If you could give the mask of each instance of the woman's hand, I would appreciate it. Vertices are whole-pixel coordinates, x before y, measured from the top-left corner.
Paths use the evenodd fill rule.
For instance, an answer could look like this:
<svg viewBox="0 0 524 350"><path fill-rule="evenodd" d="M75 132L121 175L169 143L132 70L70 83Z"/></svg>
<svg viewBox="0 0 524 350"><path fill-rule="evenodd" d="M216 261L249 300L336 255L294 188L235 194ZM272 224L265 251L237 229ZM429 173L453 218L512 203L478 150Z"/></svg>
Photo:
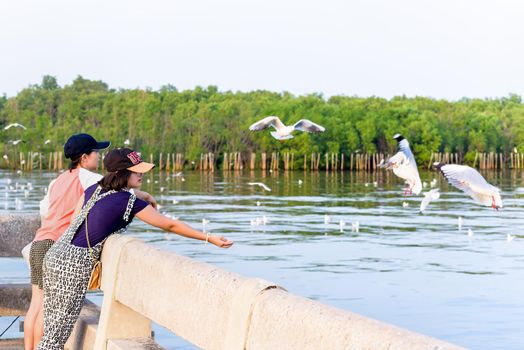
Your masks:
<svg viewBox="0 0 524 350"><path fill-rule="evenodd" d="M221 248L227 248L231 247L234 243L234 242L229 240L222 236L209 236L209 242Z"/></svg>

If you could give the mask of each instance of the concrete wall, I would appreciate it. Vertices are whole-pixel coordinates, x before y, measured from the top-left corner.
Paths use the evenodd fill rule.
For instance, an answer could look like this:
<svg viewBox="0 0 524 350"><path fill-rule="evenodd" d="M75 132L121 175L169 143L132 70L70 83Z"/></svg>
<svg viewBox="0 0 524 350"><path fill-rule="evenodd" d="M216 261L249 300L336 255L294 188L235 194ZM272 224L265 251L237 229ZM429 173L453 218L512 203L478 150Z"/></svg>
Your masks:
<svg viewBox="0 0 524 350"><path fill-rule="evenodd" d="M0 215L0 257L14 257L21 256L21 251L23 247L33 240L35 234L40 225L40 216L33 214L9 214L5 215Z"/></svg>

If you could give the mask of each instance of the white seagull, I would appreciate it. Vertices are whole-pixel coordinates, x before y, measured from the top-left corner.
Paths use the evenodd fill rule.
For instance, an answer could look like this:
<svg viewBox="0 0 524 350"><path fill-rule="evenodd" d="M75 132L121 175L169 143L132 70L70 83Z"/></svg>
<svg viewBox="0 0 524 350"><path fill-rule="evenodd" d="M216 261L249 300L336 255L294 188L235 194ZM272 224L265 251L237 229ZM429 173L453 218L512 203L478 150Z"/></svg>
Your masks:
<svg viewBox="0 0 524 350"><path fill-rule="evenodd" d="M51 141L52 140L48 139L44 142L44 145L46 145L50 143Z"/></svg>
<svg viewBox="0 0 524 350"><path fill-rule="evenodd" d="M381 162L380 166L389 170L393 170L393 173L399 177L405 180L408 186L405 190L404 195L408 194L420 194L422 189L422 185L414 156L410 149L408 141L400 134L397 134L392 137L397 140L399 149L397 153L391 157L384 163Z"/></svg>
<svg viewBox="0 0 524 350"><path fill-rule="evenodd" d="M427 207L431 201L439 199L440 197L439 189L433 189L428 192L426 192L424 193L424 197L421 203L420 207L420 211L422 214Z"/></svg>
<svg viewBox="0 0 524 350"><path fill-rule="evenodd" d="M249 128L250 131L259 131L267 128L271 126L276 130L270 133L274 138L281 141L293 138L292 132L296 130L306 132L324 132L325 128L307 119L303 119L291 126L287 126L282 123L278 116L269 116L251 125Z"/></svg>
<svg viewBox="0 0 524 350"><path fill-rule="evenodd" d="M15 145L19 144L17 143L24 142L20 139L16 140L12 140L8 141L10 143L14 145Z"/></svg>
<svg viewBox="0 0 524 350"><path fill-rule="evenodd" d="M485 206L490 206L497 210L503 207L503 206L500 194L500 189L488 183L477 170L465 165L446 164L435 162L434 167L440 171L450 184L466 193L474 199L478 203Z"/></svg>
<svg viewBox="0 0 524 350"><path fill-rule="evenodd" d="M27 128L21 124L17 123L13 123L11 124L10 124L4 127L4 130L7 130L11 128L12 127L19 127L24 129L25 131Z"/></svg>
<svg viewBox="0 0 524 350"><path fill-rule="evenodd" d="M271 188L270 188L266 185L264 183L258 182L249 182L248 185L253 186L258 186L262 188L267 191L271 191Z"/></svg>

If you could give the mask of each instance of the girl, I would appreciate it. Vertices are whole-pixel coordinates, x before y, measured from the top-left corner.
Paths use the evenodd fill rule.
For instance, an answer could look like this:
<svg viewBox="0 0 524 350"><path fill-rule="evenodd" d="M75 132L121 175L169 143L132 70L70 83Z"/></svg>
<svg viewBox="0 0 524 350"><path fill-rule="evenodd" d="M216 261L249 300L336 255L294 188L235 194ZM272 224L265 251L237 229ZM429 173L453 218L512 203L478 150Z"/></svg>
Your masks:
<svg viewBox="0 0 524 350"><path fill-rule="evenodd" d="M80 212L62 237L49 250L44 260L44 335L38 347L39 350L63 349L78 317L84 300L91 272L95 262L99 259L105 239L111 234L124 232L135 216L149 224L189 238L204 240L222 248L228 248L234 243L221 236L212 236L193 229L180 221L171 219L162 215L146 202L137 198L128 190L141 188L143 174L152 169L154 165L142 161L139 155L129 148L111 150L103 160L108 173L99 183L88 188L79 203L75 212Z"/></svg>

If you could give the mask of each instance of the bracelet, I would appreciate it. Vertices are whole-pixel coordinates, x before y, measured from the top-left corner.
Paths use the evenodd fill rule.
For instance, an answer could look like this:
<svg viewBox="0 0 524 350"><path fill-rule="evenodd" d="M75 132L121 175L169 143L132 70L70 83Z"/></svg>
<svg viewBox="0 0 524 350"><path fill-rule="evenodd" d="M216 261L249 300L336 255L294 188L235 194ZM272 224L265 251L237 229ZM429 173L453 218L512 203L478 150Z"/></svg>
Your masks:
<svg viewBox="0 0 524 350"><path fill-rule="evenodd" d="M209 241L209 239L210 233L208 232L207 231L205 243L206 245Z"/></svg>

